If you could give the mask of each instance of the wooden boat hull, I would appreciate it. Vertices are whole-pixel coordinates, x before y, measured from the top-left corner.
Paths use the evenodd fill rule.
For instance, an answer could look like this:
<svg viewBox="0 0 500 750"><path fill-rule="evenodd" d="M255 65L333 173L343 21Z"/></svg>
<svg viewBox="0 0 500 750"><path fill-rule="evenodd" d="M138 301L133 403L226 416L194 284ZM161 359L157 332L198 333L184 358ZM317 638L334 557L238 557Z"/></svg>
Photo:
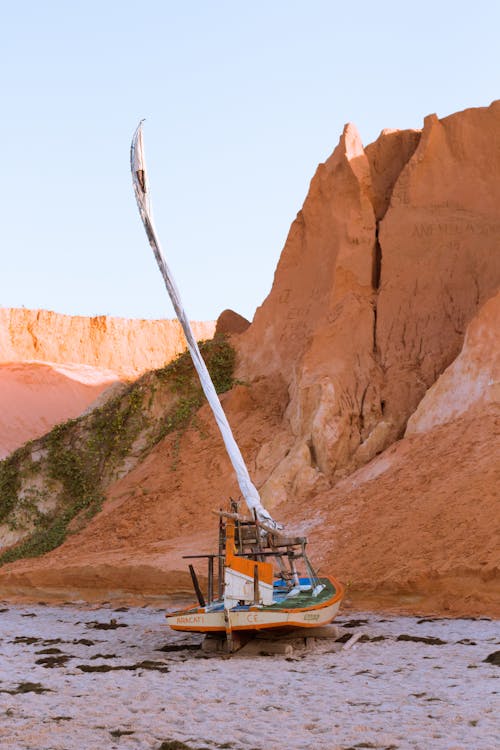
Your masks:
<svg viewBox="0 0 500 750"><path fill-rule="evenodd" d="M337 615L344 592L343 587L336 580L329 578L334 590L334 595L325 601L316 605L312 604L304 608L294 607L287 608L285 601L282 606L264 607L236 607L228 611L229 624L226 620L226 616L223 608L206 611L210 608L195 607L165 615L168 625L174 630L205 633L214 632L226 633L229 625L231 631L257 631L276 628L307 628L323 626L330 623Z"/></svg>

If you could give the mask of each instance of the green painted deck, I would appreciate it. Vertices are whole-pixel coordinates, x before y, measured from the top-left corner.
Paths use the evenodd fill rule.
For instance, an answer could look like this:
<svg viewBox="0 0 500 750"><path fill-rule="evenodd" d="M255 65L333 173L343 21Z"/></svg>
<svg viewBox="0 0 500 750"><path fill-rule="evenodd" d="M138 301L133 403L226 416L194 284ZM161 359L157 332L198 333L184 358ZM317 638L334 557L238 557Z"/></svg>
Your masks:
<svg viewBox="0 0 500 750"><path fill-rule="evenodd" d="M337 591L331 581L326 578L319 578L318 581L326 587L315 597L312 596L310 591L302 591L297 596L289 598L284 597L271 605L262 606L260 609L263 611L273 611L281 609L304 609L317 606L325 603L334 597Z"/></svg>

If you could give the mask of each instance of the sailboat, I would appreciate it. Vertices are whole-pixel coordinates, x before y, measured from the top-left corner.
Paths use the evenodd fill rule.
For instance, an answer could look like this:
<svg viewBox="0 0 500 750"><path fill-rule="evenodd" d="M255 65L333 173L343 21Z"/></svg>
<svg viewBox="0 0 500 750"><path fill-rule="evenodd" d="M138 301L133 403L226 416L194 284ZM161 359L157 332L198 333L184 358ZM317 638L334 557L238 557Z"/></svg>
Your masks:
<svg viewBox="0 0 500 750"><path fill-rule="evenodd" d="M306 553L307 538L288 534L281 524L275 521L263 505L259 493L252 481L196 342L175 281L166 261L154 226L144 151L142 120L133 135L130 153L133 186L140 215L149 241L177 316L182 326L190 353L202 387L219 429L249 515L242 514L239 502L231 500L229 510L218 510L218 547L215 553L189 555L190 559L205 560L207 567L207 590L203 592L192 562L189 567L198 604L166 615L168 625L174 630L225 634L229 651L234 650L238 641L233 633L280 629L319 627L329 623L336 617L344 592L342 585L330 576L318 577Z"/></svg>

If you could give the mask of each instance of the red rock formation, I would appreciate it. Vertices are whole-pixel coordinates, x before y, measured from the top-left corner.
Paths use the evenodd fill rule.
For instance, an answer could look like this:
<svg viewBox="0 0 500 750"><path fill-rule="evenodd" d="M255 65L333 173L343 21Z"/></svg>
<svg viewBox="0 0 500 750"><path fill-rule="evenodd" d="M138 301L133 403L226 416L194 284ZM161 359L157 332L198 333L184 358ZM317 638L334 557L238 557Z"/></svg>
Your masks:
<svg viewBox="0 0 500 750"><path fill-rule="evenodd" d="M244 379L279 371L288 383L290 399L287 415L295 453L303 459L293 462L283 453L287 468L278 466L269 490L289 496L293 485L299 494L309 487L312 474L307 470L305 485L295 480L308 468L319 468L323 479L334 480L364 464L403 433L407 421L425 392L459 352L468 321L500 284L498 251L500 186L500 152L489 147L500 138L500 102L485 109L467 110L440 121L434 116L427 118L421 135L418 131L383 131L377 141L364 150L353 126L347 126L334 154L317 170L303 208L293 224L277 268L273 288L238 345L240 356L239 376Z"/></svg>
<svg viewBox="0 0 500 750"><path fill-rule="evenodd" d="M218 334L228 334L241 333L246 330L250 326L250 322L245 318L232 310L226 309L218 316L215 333Z"/></svg>
<svg viewBox="0 0 500 750"><path fill-rule="evenodd" d="M378 396L380 373L373 352L373 321L372 280L376 224L372 204L370 166L355 127L349 124L345 129L338 146L327 162L318 168L302 210L292 226L276 272L272 292L256 314L252 325L238 346L241 356L240 375L245 379L271 373L281 373L289 387L290 401L287 413L297 461L286 456L289 470L277 467L279 477L275 475L263 493L268 500L271 494L288 495L293 483L297 492L311 489L315 482L345 468L362 439L361 434L369 431L379 413L371 414L373 405L380 402Z"/></svg>

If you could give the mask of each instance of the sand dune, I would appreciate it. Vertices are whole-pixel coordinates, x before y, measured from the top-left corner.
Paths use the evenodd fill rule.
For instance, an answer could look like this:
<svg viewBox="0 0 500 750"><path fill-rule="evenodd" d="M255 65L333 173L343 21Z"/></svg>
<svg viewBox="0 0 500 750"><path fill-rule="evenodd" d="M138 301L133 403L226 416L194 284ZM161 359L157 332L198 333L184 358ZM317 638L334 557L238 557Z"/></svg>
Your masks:
<svg viewBox="0 0 500 750"><path fill-rule="evenodd" d="M26 362L0 363L0 458L4 457L21 445L48 432L55 424L78 416L109 386L119 380L119 376L114 372L85 365L68 364L64 365L33 361Z"/></svg>

